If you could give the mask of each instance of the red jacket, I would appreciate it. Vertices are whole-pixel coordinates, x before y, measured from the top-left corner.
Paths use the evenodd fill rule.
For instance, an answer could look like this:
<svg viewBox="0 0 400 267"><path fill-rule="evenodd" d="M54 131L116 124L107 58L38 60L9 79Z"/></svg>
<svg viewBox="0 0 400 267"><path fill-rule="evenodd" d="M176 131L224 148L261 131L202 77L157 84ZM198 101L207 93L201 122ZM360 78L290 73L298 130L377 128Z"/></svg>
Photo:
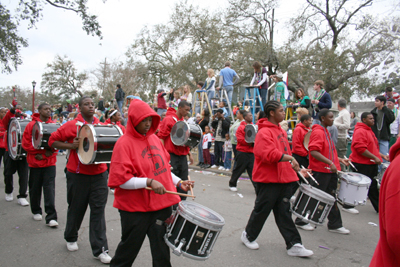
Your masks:
<svg viewBox="0 0 400 267"><path fill-rule="evenodd" d="M285 154L291 155L291 152L286 132L281 127L270 122L266 118L258 120L258 133L257 133L254 145L254 154L255 158L253 172L252 174L254 182L269 183L288 183L298 181L297 173L293 170L290 162L280 162L284 155Z"/></svg>
<svg viewBox="0 0 400 267"><path fill-rule="evenodd" d="M293 132L292 139L292 153L293 153L300 156L305 157L308 155L308 151L305 149L304 144L304 138L306 134L310 131L310 128L306 127L303 123L298 123L295 128Z"/></svg>
<svg viewBox="0 0 400 267"><path fill-rule="evenodd" d="M131 103L128 113L129 118L128 121L126 134L119 138L114 149L119 153L113 153L111 161L108 187L115 188L114 199L114 207L118 209L130 212L147 212L160 210L171 206L180 202L180 198L176 195L168 194L160 195L146 189L126 190L119 187L133 177L150 178L162 183L167 190L177 192L172 180L169 162L170 157L168 152L162 144L161 140L154 134L158 127L160 120L160 116L151 109L149 105L140 100L134 99ZM152 116L152 125L149 131L146 135L139 134L135 129L135 126L148 116Z"/></svg>
<svg viewBox="0 0 400 267"><path fill-rule="evenodd" d="M77 154L77 150L70 150L70 154L68 159L67 168L69 172L74 173L79 173L87 175L94 175L102 173L107 170L107 165L103 163L104 164L97 164L85 165L80 162ZM73 139L77 137L77 128L76 123L79 121L85 124L87 124L80 113L79 113L75 119L67 122L55 132L53 132L49 140L49 146L53 145L54 141L59 141L64 142L73 143ZM95 117L93 117L93 124L103 124Z"/></svg>
<svg viewBox="0 0 400 267"><path fill-rule="evenodd" d="M253 153L253 150L254 144L247 143L245 140L245 128L247 124L245 121L242 121L236 132L237 144L236 149L239 151L247 153Z"/></svg>
<svg viewBox="0 0 400 267"><path fill-rule="evenodd" d="M5 141L8 139L6 139L7 133L7 129L4 127L3 122L4 121L0 120L0 148L6 148L7 144Z"/></svg>
<svg viewBox="0 0 400 267"><path fill-rule="evenodd" d="M57 158L57 150L52 149L53 154L49 157L46 157L45 152L47 151L44 149L35 149L32 144L32 131L33 127L37 121L41 122L39 113L34 113L32 116L32 120L26 127L23 135L22 144L23 149L27 152L27 160L29 167L34 168L42 168L56 165ZM43 159L38 161L35 157L36 154L42 154ZM55 123L50 117L45 123Z"/></svg>
<svg viewBox="0 0 400 267"><path fill-rule="evenodd" d="M379 144L377 139L375 135L370 127L363 123L360 122L355 125L352 141L351 148L352 152L349 159L353 162L361 164L371 165L376 164L369 159L361 154L367 150L376 156L382 161L382 159L379 153Z"/></svg>
<svg viewBox="0 0 400 267"><path fill-rule="evenodd" d="M400 168L398 167L400 164L400 139L398 139L396 143L391 147L389 155L391 163L389 167L386 171L381 183L379 202L379 223L380 237L371 262L370 267L396 267L400 266L400 247L399 243L400 237L400 214L399 210L400 196Z"/></svg>
<svg viewBox="0 0 400 267"><path fill-rule="evenodd" d="M341 170L335 146L331 138L329 131L325 128L320 125L313 125L309 143L309 168L313 170L313 171L325 173L330 173L329 165L319 161L312 157L311 151L317 151L330 160L335 164L337 170Z"/></svg>
<svg viewBox="0 0 400 267"><path fill-rule="evenodd" d="M179 119L174 108L168 108L167 113L166 111L166 116L162 121L160 124L160 130L157 135L159 138L164 140L164 143L165 147L169 153L172 153L176 155L186 155L190 152L190 147L186 146L177 146L173 144L170 135L171 130L177 121L181 121L185 120L183 118Z"/></svg>
<svg viewBox="0 0 400 267"><path fill-rule="evenodd" d="M122 125L120 121L115 122L111 122L111 119L110 118L106 120L105 123L106 124L111 124L116 125L121 128L121 129L123 133L124 134L125 134L126 128Z"/></svg>
<svg viewBox="0 0 400 267"><path fill-rule="evenodd" d="M15 117L15 114L11 113L10 109L6 114L2 120L3 126L4 127L6 132L5 132L3 140L4 142L6 152L7 150L8 152L8 145L7 141L8 135L8 130L9 122L11 118Z"/></svg>

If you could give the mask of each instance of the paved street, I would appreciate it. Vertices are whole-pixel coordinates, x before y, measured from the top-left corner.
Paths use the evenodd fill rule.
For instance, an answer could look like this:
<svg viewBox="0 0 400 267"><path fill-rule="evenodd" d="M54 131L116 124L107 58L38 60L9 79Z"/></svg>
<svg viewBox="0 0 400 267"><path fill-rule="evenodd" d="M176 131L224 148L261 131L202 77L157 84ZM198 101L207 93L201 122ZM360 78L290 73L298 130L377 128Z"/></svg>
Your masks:
<svg viewBox="0 0 400 267"><path fill-rule="evenodd" d="M173 266L287 266L306 267L319 266L323 267L346 266L368 266L373 254L379 235L379 228L367 223L372 222L378 224L378 216L369 202L366 206L359 207L360 214L354 215L342 212L342 216L345 227L351 230L351 234L346 236L328 232L326 226L317 228L314 232L307 232L299 230L305 247L314 251L314 257L307 259L290 257L286 253L284 241L276 227L272 212L257 240L261 249L254 251L250 250L241 243L240 236L246 224L254 203L255 196L253 187L248 180L240 180L238 194L228 191L228 176L207 175L191 170L191 179L196 181L195 193L197 197L195 201L217 212L223 216L226 222L209 260L204 262L191 260L183 257L171 256ZM23 207L17 204L16 196L18 191L18 177L14 174L14 202L6 202L4 198L4 183L0 185L1 192L0 205L0 266L8 267L25 266L33 267L38 266L102 266L102 264L92 256L88 236L88 227L89 209L86 215L79 233L79 252L68 252L63 237L67 209L66 196L66 181L63 171L65 164L65 156L58 156L56 187L56 205L60 226L56 229L52 229L46 226L44 220L40 222L33 220L29 207ZM120 224L119 215L116 209L112 207L114 196L110 194L106 208L107 234L110 251L112 257L120 239ZM149 244L146 240L134 266L151 266L151 258ZM3 165L0 172L3 177ZM329 249L319 248L320 245Z"/></svg>

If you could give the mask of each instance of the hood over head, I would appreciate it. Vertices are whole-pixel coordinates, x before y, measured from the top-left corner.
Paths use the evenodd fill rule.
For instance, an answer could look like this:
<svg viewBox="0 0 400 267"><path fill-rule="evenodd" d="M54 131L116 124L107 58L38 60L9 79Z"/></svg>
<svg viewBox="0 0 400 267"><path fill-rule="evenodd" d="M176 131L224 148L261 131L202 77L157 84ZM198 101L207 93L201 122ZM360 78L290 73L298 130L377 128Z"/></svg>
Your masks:
<svg viewBox="0 0 400 267"><path fill-rule="evenodd" d="M259 119L257 123L258 125L259 131L262 128L266 127L273 128L281 129L281 126L280 125L276 125L268 121L268 118L261 118L263 119Z"/></svg>
<svg viewBox="0 0 400 267"><path fill-rule="evenodd" d="M137 99L131 100L130 106L128 112L128 119L126 129L126 134L134 136L136 138L144 138L146 137L137 132L135 128L141 121L150 116L152 117L152 124L146 136L148 136L156 132L160 121L160 116L146 103Z"/></svg>
<svg viewBox="0 0 400 267"><path fill-rule="evenodd" d="M39 113L36 113L32 114L32 121L36 121L44 122L42 121L41 121L40 116L40 114ZM53 122L52 117L51 119L51 115L45 123L49 123Z"/></svg>

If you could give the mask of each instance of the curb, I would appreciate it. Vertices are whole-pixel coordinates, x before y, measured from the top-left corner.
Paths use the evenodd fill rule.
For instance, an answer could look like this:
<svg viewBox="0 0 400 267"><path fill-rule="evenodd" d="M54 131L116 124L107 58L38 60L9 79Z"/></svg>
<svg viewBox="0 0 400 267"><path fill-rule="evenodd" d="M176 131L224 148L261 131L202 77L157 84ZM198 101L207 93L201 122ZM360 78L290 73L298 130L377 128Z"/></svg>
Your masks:
<svg viewBox="0 0 400 267"><path fill-rule="evenodd" d="M191 169L201 171L205 171L212 172L218 174L227 175L225 176L230 176L232 175L232 171L225 171L219 170L216 168L212 169L212 168L203 169L198 166L194 165L189 165L189 169ZM247 173L243 173L242 175L241 173L241 177L249 178L249 177Z"/></svg>

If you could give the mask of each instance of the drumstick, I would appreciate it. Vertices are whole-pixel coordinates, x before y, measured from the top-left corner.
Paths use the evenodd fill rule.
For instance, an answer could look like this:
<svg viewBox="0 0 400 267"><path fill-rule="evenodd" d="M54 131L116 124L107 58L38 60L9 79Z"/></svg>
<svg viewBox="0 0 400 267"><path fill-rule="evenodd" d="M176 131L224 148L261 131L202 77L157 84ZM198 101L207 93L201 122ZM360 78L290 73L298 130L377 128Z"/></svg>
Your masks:
<svg viewBox="0 0 400 267"><path fill-rule="evenodd" d="M318 186L319 184L316 180L311 174L311 172L310 174L307 170L307 173ZM306 169L303 165L302 167L301 165L302 169Z"/></svg>
<svg viewBox="0 0 400 267"><path fill-rule="evenodd" d="M356 167L354 166L350 160L349 160L349 164L357 171L358 171ZM346 159L348 159L345 155L344 157Z"/></svg>
<svg viewBox="0 0 400 267"><path fill-rule="evenodd" d="M186 197L190 197L195 198L195 196L194 195L190 195L176 192L170 191L166 191L166 193L171 194L182 196ZM153 188L150 187L146 187L145 189L150 191L154 191Z"/></svg>
<svg viewBox="0 0 400 267"><path fill-rule="evenodd" d="M192 185L189 185L190 191L192 195L192 200L196 199L195 198L193 191ZM189 174L188 176L188 181L191 181Z"/></svg>
<svg viewBox="0 0 400 267"><path fill-rule="evenodd" d="M306 183L307 184L309 185L309 183L306 179L301 173L299 170L298 172L297 172L300 176Z"/></svg>

